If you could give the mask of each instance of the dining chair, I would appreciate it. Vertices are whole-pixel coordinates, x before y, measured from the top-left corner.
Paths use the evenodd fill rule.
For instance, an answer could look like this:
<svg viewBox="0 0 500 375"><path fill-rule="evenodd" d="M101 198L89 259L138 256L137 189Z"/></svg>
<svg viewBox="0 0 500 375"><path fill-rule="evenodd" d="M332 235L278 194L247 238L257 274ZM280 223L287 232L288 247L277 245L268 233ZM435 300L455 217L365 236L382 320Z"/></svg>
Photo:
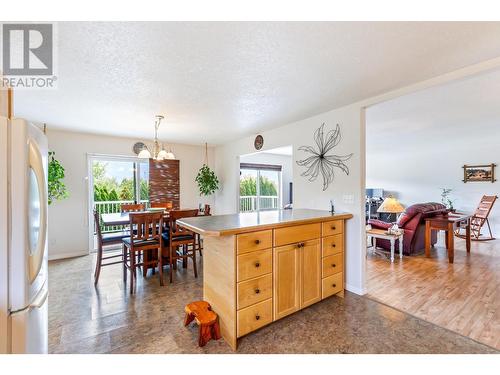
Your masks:
<svg viewBox="0 0 500 375"><path fill-rule="evenodd" d="M135 228L135 230L130 232L130 236L123 239L123 256L125 260L124 267L129 269L130 273L130 293L133 294L135 290L136 274L137 268L142 266L145 270L151 266L155 267L158 266L160 283L163 287L162 260L161 253L162 247L163 212L142 212L140 213L132 213L129 215L130 221L130 228ZM155 249L157 256L153 256ZM146 252L151 256L144 256ZM126 282L126 272L124 277ZM137 260L142 258L142 261Z"/></svg>
<svg viewBox="0 0 500 375"><path fill-rule="evenodd" d="M145 205L143 204L130 204L126 203L128 204L121 204L121 212L137 212L144 211L145 209Z"/></svg>
<svg viewBox="0 0 500 375"><path fill-rule="evenodd" d="M105 246L116 245L120 245L123 239L131 234L129 231L123 231L103 234L100 221L100 213L96 210L93 211L97 245L96 264L94 274L94 285L98 284L101 268L107 266L117 264L124 263L123 252L116 249L110 249L107 251L103 250ZM109 260L113 260L112 262L106 262ZM120 258L120 260L116 260L114 259ZM124 273L124 278L126 274Z"/></svg>
<svg viewBox="0 0 500 375"><path fill-rule="evenodd" d="M198 209L194 209L190 210L174 210L169 212L169 228L167 232L163 233L163 241L162 258L168 258L170 275L170 283L173 283L173 270L177 268L177 260L182 259L184 263L187 267L187 259L191 258L193 262L194 276L197 277L196 253L197 247L197 243L195 233L180 227L175 224L178 219L198 216Z"/></svg>

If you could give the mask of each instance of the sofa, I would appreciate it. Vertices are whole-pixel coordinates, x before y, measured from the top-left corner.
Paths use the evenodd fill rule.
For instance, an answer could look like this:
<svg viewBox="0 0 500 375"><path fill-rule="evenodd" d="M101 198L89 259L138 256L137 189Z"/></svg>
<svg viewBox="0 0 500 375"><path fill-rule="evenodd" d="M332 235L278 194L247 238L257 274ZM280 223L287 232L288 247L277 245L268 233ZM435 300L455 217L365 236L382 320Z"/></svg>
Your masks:
<svg viewBox="0 0 500 375"><path fill-rule="evenodd" d="M404 255L415 255L423 252L425 247L425 218L448 213L446 207L439 203L432 202L428 203L420 203L409 206L399 218L397 222L399 228L404 229L403 252ZM394 224L375 219L371 219L367 222L374 229L387 229ZM376 246L390 251L390 240L377 239ZM431 246L437 242L437 232L432 230L431 239ZM395 244L397 249L398 244Z"/></svg>

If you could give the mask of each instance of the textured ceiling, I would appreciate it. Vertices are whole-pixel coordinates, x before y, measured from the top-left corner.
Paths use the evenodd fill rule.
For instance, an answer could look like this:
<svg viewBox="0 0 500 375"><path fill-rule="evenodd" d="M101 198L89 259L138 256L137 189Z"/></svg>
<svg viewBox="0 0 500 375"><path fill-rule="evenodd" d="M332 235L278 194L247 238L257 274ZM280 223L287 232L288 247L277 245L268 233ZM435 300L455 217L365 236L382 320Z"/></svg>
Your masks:
<svg viewBox="0 0 500 375"><path fill-rule="evenodd" d="M210 22L206 23L93 23L58 23L58 89L45 91L20 90L16 92L15 115L39 122L45 122L51 127L86 132L152 138L154 115L163 113L167 117L160 130L160 139L174 142L219 144L317 114L340 106L500 55L500 23L389 23L385 22L269 23Z"/></svg>
<svg viewBox="0 0 500 375"><path fill-rule="evenodd" d="M500 69L492 72L487 73L424 90L411 94L368 108L366 116L367 128L367 154L384 153L391 151L404 151L412 155L419 152L424 153L427 147L434 148L438 147L446 153L447 148L454 148L457 142L462 148L465 140L481 138L483 143L490 142L498 145L500 137L500 98L498 94L500 85Z"/></svg>

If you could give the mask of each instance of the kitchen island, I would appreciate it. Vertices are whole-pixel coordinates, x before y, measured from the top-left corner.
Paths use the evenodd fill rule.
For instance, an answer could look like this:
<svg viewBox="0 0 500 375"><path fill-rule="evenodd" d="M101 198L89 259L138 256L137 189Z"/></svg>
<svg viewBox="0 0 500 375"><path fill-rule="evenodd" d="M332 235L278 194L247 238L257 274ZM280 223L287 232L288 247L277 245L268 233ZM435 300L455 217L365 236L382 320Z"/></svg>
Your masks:
<svg viewBox="0 0 500 375"><path fill-rule="evenodd" d="M211 304L212 308L219 316L222 336L235 351L238 338L332 295L344 296L344 235L345 221L353 216L348 213L331 213L327 211L307 209L285 210L187 218L177 220L179 225L204 236L203 266L203 299Z"/></svg>

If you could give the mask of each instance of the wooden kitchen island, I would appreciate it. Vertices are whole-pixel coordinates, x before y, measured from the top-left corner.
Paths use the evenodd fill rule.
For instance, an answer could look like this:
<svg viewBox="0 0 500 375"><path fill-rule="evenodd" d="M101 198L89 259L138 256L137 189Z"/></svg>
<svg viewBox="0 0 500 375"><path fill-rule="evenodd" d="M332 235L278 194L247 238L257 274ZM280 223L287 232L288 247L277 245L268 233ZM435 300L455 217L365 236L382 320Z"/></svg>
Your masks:
<svg viewBox="0 0 500 375"><path fill-rule="evenodd" d="M335 294L343 296L344 290L344 235L345 221L353 216L348 213L331 213L327 211L302 209L187 218L178 220L179 225L204 236L203 267L203 297L219 316L222 336L235 351L237 347L237 339L270 323Z"/></svg>

